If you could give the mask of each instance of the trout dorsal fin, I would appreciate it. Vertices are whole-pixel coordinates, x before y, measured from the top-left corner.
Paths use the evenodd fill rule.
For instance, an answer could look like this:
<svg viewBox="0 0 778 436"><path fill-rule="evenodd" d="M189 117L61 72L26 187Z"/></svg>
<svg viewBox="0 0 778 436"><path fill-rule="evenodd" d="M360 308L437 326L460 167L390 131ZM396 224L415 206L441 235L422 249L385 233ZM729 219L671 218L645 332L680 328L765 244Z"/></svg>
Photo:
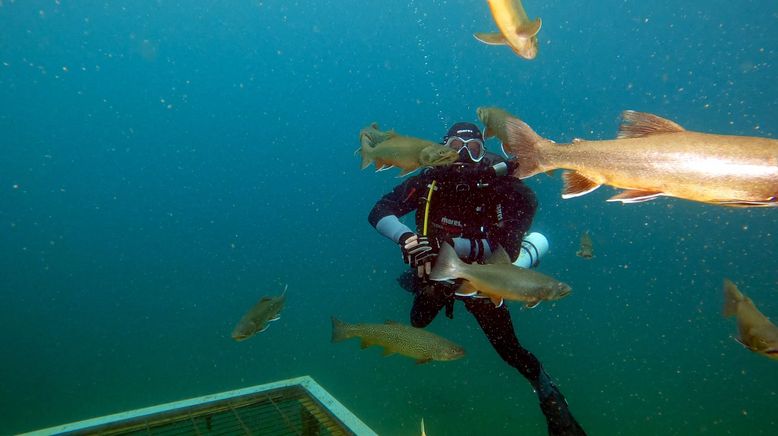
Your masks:
<svg viewBox="0 0 778 436"><path fill-rule="evenodd" d="M686 130L675 122L649 113L628 110L623 112L621 116L623 121L619 128L617 136L618 139L638 138L658 134L682 132Z"/></svg>
<svg viewBox="0 0 778 436"><path fill-rule="evenodd" d="M512 263L508 254L503 247L498 245L497 249L493 251L491 255L485 260L485 264L510 264Z"/></svg>

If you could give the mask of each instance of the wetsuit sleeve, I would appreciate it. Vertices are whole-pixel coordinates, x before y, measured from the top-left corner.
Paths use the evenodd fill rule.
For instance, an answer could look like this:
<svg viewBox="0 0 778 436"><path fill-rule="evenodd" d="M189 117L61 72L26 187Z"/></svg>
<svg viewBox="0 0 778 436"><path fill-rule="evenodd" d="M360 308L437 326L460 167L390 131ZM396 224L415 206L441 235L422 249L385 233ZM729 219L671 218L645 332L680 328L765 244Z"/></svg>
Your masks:
<svg viewBox="0 0 778 436"><path fill-rule="evenodd" d="M518 179L508 176L500 178L501 182L497 186L495 198L499 201L495 204L497 221L488 239L490 247L494 249L498 244L504 248L514 262L518 258L522 239L525 233L529 230L537 208L537 200L533 191Z"/></svg>
<svg viewBox="0 0 778 436"><path fill-rule="evenodd" d="M369 223L381 234L397 243L401 235L412 230L400 222L399 218L418 208L418 195L419 187L422 183L418 175L407 180L382 197L374 206L369 214L368 219Z"/></svg>

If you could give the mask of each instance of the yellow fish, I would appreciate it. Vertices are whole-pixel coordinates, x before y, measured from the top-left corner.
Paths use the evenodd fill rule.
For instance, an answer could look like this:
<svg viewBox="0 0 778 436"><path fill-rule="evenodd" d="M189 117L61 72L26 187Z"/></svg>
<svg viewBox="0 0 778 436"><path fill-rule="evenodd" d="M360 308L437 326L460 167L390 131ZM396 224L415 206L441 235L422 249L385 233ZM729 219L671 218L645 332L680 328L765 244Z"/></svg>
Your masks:
<svg viewBox="0 0 778 436"><path fill-rule="evenodd" d="M234 340L238 341L242 341L258 333L264 332L269 326L270 322L280 319L280 313L284 306L285 302L285 293L288 287L287 284L280 296L264 297L249 310L240 320L235 327L231 335Z"/></svg>
<svg viewBox="0 0 778 436"><path fill-rule="evenodd" d="M738 341L751 351L765 356L772 359L778 360L778 327L774 324L758 310L750 298L742 294L734 283L725 278L724 285L724 304L723 313L724 317L736 316L739 333Z"/></svg>
<svg viewBox="0 0 778 436"><path fill-rule="evenodd" d="M459 156L457 151L443 145L430 141L408 136L399 135L393 131L379 131L378 124L374 123L360 131L360 138L361 148L356 151L361 153L362 161L361 168L365 168L374 162L378 172L394 167L401 168L400 178L424 166L435 166L451 164L457 160Z"/></svg>
<svg viewBox="0 0 778 436"><path fill-rule="evenodd" d="M570 198L587 194L604 184L626 190L608 199L625 203L636 203L666 196L732 207L778 207L778 140L758 137L723 135L687 131L674 122L649 113L626 111L622 113L623 121L616 140L588 141L575 138L571 144L557 144L536 134L527 124L517 118L509 117L504 121L506 138L502 147L507 153L520 158L520 167L514 175L521 179L560 168L570 170L563 174L564 187L562 197Z"/></svg>
<svg viewBox="0 0 778 436"><path fill-rule="evenodd" d="M538 43L537 36L542 24L541 18L530 20L520 0L488 0L493 18L500 31L495 33L474 33L475 38L484 43L491 45L507 45L519 56L529 60L535 59L538 51Z"/></svg>

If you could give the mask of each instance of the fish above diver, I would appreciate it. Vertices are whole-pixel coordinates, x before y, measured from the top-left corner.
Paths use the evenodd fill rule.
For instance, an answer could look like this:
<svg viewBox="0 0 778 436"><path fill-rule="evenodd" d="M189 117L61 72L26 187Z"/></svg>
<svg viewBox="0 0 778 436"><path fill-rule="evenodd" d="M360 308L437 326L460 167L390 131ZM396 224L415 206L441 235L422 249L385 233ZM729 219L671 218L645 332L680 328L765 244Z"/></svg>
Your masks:
<svg viewBox="0 0 778 436"><path fill-rule="evenodd" d="M507 300L524 302L527 307L534 307L542 301L558 300L570 294L571 290L570 286L546 275L533 270L522 268L512 264L509 256L502 247L498 247L487 260L485 264L468 264L459 259L453 247L445 242L441 247L434 266L429 275L430 279L439 281L443 280L464 279L465 281L456 292L461 295L471 295L479 293L489 297L498 306L503 299Z"/></svg>
<svg viewBox="0 0 778 436"><path fill-rule="evenodd" d="M724 279L724 298L723 313L724 317L736 316L739 334L738 341L752 352L763 355L772 359L778 360L778 327L773 323L757 309L752 300L740 292L735 284L728 279Z"/></svg>
<svg viewBox="0 0 778 436"><path fill-rule="evenodd" d="M396 353L416 360L419 364L431 361L449 361L461 358L465 355L464 348L444 338L426 330L390 321L383 324L349 324L332 317L332 342L339 342L350 338L357 337L361 339L361 348L366 348L372 345L383 347L384 357Z"/></svg>
<svg viewBox="0 0 778 436"><path fill-rule="evenodd" d="M557 144L536 134L529 126L518 118L508 117L505 121L506 138L502 148L509 154L520 158L520 166L513 175L522 179L560 168L568 170L563 175L564 186L562 195L565 199L587 194L604 184L625 190L607 200L625 203L637 203L665 196L731 207L778 207L778 140L756 137L711 134L687 131L674 122L652 114L624 110L617 140L588 141L576 139L570 144Z"/></svg>
<svg viewBox="0 0 778 436"><path fill-rule="evenodd" d="M374 162L378 172L394 167L401 168L400 178L422 167L445 165L455 162L459 156L457 151L443 145L422 139L398 134L392 131L385 132L378 130L377 124L373 123L372 125L361 130L360 135L361 148L357 150L361 153L362 161L361 168L364 169Z"/></svg>
<svg viewBox="0 0 778 436"><path fill-rule="evenodd" d="M531 60L536 57L538 50L538 44L537 35L540 30L542 23L541 19L530 20L520 0L488 0L493 19L500 31L492 33L475 33L474 37L485 44L494 45L507 45L520 57Z"/></svg>
<svg viewBox="0 0 778 436"><path fill-rule="evenodd" d="M594 257L593 248L593 242L587 230L581 235L580 242L580 247L576 254L579 257L586 259L591 259Z"/></svg>
<svg viewBox="0 0 778 436"><path fill-rule="evenodd" d="M505 127L505 121L509 118L516 118L505 110L494 107L479 107L476 111L478 119L485 125L483 136L485 140L491 137L496 137L503 143L507 141L507 135Z"/></svg>
<svg viewBox="0 0 778 436"><path fill-rule="evenodd" d="M238 341L242 341L258 333L263 332L268 328L270 322L280 319L280 313L284 306L285 300L285 293L289 285L286 285L281 295L273 297L264 297L249 310L240 320L235 327L231 335L234 340Z"/></svg>

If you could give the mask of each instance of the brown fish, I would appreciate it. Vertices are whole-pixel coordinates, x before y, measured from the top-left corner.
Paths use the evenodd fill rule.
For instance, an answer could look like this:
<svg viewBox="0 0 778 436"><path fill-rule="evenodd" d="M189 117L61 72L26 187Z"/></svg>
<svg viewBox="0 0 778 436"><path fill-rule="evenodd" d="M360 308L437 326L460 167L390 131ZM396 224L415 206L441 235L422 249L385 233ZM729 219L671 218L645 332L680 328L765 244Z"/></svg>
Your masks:
<svg viewBox="0 0 778 436"><path fill-rule="evenodd" d="M576 254L576 255L585 259L590 259L594 257L593 250L593 243L588 231L582 234L580 240L580 247Z"/></svg>
<svg viewBox="0 0 778 436"><path fill-rule="evenodd" d="M757 309L752 300L740 292L735 284L728 279L724 279L724 300L723 313L724 317L736 316L739 333L738 341L751 351L768 357L772 359L778 360L778 327L774 324Z"/></svg>
<svg viewBox="0 0 778 436"><path fill-rule="evenodd" d="M537 34L540 30L542 23L540 18L530 20L520 0L488 0L493 19L501 32L491 33L474 33L476 39L486 44L493 45L507 45L520 57L530 60L536 57L538 50Z"/></svg>
<svg viewBox="0 0 778 436"><path fill-rule="evenodd" d="M392 131L385 132L378 130L378 125L375 123L361 130L360 135L361 148L356 151L361 152L362 162L362 170L375 161L376 170L380 171L394 167L402 168L402 172L398 176L405 176L421 167L445 165L455 162L459 157L458 152L446 146L418 138L400 135Z"/></svg>
<svg viewBox="0 0 778 436"><path fill-rule="evenodd" d="M237 341L242 341L256 334L264 331L269 327L269 323L280 319L280 313L283 308L285 301L285 294L288 284L280 296L272 297L264 297L242 317L232 332L232 338Z"/></svg>
<svg viewBox="0 0 778 436"><path fill-rule="evenodd" d="M608 200L635 203L666 196L732 207L778 207L778 140L755 137L710 134L688 131L672 121L651 114L625 110L622 115L624 121L615 140L591 141L576 139L570 144L560 145L539 136L525 122L512 117L505 120L506 140L503 144L504 151L521 159L521 164L515 175L521 179L559 168L570 170L563 174L564 186L562 198L571 198L589 193L604 184L626 190Z"/></svg>
<svg viewBox="0 0 778 436"><path fill-rule="evenodd" d="M349 324L332 317L332 342L338 342L358 336L361 340L361 348L366 348L372 345L377 345L384 348L384 357L396 353L415 359L420 364L434 360L439 361L449 361L458 359L464 356L465 352L462 347L446 339L424 329L389 321L384 324Z"/></svg>
<svg viewBox="0 0 778 436"><path fill-rule="evenodd" d="M465 283L457 290L457 294L466 295L480 293L490 297L495 305L499 305L502 299L525 302L526 306L531 308L543 301L558 300L570 294L571 290L570 286L531 269L522 268L512 264L508 255L502 247L498 247L485 264L467 264L459 258L451 245L444 243L441 247L434 266L429 277L433 280L443 280L464 279Z"/></svg>

